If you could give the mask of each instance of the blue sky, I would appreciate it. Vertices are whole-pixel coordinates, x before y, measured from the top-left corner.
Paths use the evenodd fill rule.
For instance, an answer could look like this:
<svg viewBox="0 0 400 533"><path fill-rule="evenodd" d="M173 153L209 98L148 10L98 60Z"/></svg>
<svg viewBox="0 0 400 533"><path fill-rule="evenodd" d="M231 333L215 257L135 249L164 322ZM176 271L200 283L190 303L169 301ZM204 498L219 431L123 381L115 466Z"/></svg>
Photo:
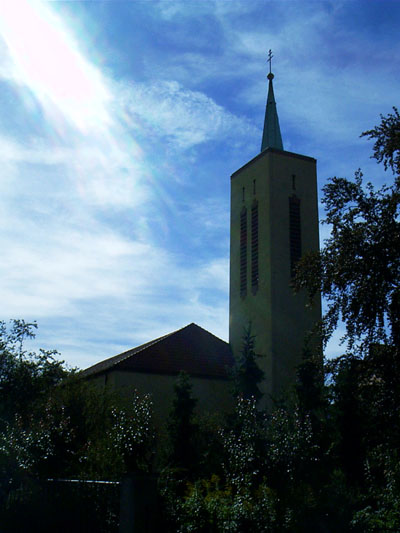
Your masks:
<svg viewBox="0 0 400 533"><path fill-rule="evenodd" d="M259 152L267 87L267 50L273 49L274 86L284 146L288 150L317 158L320 188L331 175L351 176L359 166L376 186L392 179L370 157L372 144L358 135L373 126L398 103L400 91L400 3L395 1L260 1L210 0L184 1L28 2L21 0L0 4L0 151L2 166L0 181L0 302L2 319L17 318L39 322L36 346L58 349L68 364L83 367L194 322L227 340L228 331L229 219L230 174ZM338 353L337 334L328 353ZM322 240L329 229L321 228Z"/></svg>

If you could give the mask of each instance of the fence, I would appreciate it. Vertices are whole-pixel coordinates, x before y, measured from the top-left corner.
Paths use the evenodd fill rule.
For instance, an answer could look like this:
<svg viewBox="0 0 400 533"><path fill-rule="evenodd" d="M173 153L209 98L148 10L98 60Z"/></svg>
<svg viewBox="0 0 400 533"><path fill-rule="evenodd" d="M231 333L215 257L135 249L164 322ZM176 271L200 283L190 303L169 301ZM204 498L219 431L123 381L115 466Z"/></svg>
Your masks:
<svg viewBox="0 0 400 533"><path fill-rule="evenodd" d="M23 532L60 533L152 533L158 530L155 521L157 511L156 478L148 476L128 476L120 482L80 480L47 480L27 479L3 490L5 496L0 504L0 533L19 533Z"/></svg>

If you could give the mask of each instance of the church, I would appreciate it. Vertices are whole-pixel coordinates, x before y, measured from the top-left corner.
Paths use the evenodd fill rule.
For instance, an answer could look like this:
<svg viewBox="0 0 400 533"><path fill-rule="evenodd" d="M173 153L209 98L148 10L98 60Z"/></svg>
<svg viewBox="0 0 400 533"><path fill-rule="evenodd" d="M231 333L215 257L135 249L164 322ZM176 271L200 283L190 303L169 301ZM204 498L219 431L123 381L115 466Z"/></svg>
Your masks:
<svg viewBox="0 0 400 533"><path fill-rule="evenodd" d="M265 118L260 153L231 175L229 344L193 323L176 331L93 365L82 372L82 376L95 383L128 393L132 389L153 395L155 423L158 427L164 423L172 406L173 388L177 374L182 370L190 375L199 412L228 412L234 407L231 392L230 373L235 357L240 356L244 329L251 325L251 332L256 338L256 352L262 356L257 359L265 377L259 386L263 395L261 405L267 405L268 401L294 382L296 369L300 361L306 335L321 318L321 304L319 298L312 307L306 307L306 294L294 294L291 283L296 263L304 253L319 250L319 232L316 163L314 158L284 150L274 93L270 60Z"/></svg>

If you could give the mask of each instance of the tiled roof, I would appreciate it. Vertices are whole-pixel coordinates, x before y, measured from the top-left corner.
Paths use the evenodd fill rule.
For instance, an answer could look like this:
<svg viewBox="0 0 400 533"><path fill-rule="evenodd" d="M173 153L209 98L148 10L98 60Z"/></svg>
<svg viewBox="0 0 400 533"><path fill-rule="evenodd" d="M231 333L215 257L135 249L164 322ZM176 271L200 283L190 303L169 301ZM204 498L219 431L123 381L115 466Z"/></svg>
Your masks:
<svg viewBox="0 0 400 533"><path fill-rule="evenodd" d="M233 358L229 344L193 323L179 330L144 344L98 363L82 371L81 376L91 376L113 370L166 374L176 374L182 370L193 376L225 378L229 375L227 370L233 366Z"/></svg>

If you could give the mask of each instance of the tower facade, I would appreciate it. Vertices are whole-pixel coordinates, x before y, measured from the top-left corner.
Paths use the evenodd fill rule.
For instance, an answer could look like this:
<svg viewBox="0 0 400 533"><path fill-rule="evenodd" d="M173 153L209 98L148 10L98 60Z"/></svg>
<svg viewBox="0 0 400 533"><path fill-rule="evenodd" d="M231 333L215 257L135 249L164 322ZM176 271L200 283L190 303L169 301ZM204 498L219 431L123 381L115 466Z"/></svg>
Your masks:
<svg viewBox="0 0 400 533"><path fill-rule="evenodd" d="M300 361L306 335L321 316L321 306L319 298L311 308L306 306L306 294L294 294L291 283L296 262L305 252L319 250L319 239L316 160L311 157L284 151L273 89L273 74L269 73L269 85L261 152L231 176L230 311L229 340L235 357L241 353L244 329L251 325L251 331L256 337L256 352L263 356L257 360L265 375L264 382L259 385L266 401L270 395L276 396L285 388L294 382L296 369Z"/></svg>

